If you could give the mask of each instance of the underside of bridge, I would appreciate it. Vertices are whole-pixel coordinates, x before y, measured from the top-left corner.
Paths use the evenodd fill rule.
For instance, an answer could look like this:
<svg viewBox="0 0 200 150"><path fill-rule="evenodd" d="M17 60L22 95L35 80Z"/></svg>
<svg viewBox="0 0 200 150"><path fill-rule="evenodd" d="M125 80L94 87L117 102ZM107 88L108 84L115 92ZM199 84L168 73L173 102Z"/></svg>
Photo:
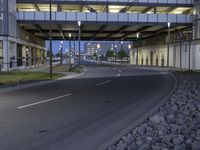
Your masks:
<svg viewBox="0 0 200 150"><path fill-rule="evenodd" d="M81 40L91 41L94 40L100 41L127 40L135 40L137 35L135 34L140 33L141 39L146 38L150 38L158 35L165 34L167 33L168 29L167 25L140 25L136 24L130 25L114 25L116 24L109 25L101 24L103 25L95 24L83 24L81 28ZM67 23L65 24L53 24L52 27L52 33L53 31L52 38L55 40L59 40L68 39L68 34L71 33L73 37L78 38L78 28L77 24ZM18 25L24 28L24 29L28 31L33 32L39 37L45 40L48 40L49 28L48 30L49 26L48 24L22 24L24 23ZM179 26L174 26L170 29L172 33L178 30L186 30L191 28L191 26L185 25L177 25Z"/></svg>
<svg viewBox="0 0 200 150"><path fill-rule="evenodd" d="M125 13L129 14L133 13L135 14L139 13L144 14L172 14L176 15L181 14L192 14L192 5L188 4L168 4L168 5L156 3L157 4L151 3L132 3L122 2L118 3L106 1L100 1L96 2L88 1L58 1L53 1L52 10L54 12L66 12L95 13ZM150 38L158 35L167 33L168 29L166 22L160 23L153 23L146 22L134 23L124 22L120 23L102 22L84 22L83 20L81 28L81 40L96 40L100 41L119 40L136 40L136 34L140 32L140 38ZM71 33L73 37L77 39L78 35L78 27L77 22L67 21L55 21L52 26L53 34L53 39L58 40L68 39L68 34ZM28 0L18 0L17 9L20 12L49 12L49 1L43 0L38 1ZM18 20L18 25L28 31L33 32L39 37L45 40L48 40L49 26L49 22L36 22L38 21L30 22ZM179 30L183 30L191 28L192 24L184 23L178 24L171 24L171 32Z"/></svg>

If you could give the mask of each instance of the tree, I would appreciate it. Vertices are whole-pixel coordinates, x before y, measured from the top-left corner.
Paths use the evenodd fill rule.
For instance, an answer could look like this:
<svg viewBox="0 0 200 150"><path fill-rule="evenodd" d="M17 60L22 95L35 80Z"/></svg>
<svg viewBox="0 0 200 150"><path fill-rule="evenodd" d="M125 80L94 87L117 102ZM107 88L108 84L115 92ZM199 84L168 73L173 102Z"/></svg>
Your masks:
<svg viewBox="0 0 200 150"><path fill-rule="evenodd" d="M118 53L118 57L120 57L121 61L122 64L122 60L124 57L128 57L128 56L125 50L120 50Z"/></svg>
<svg viewBox="0 0 200 150"><path fill-rule="evenodd" d="M58 53L56 55L57 58L61 57L61 55L62 54Z"/></svg>
<svg viewBox="0 0 200 150"><path fill-rule="evenodd" d="M50 50L47 50L47 57L50 57ZM52 56L53 58L53 53Z"/></svg>
<svg viewBox="0 0 200 150"><path fill-rule="evenodd" d="M98 58L97 53L94 53L93 56L97 61Z"/></svg>
<svg viewBox="0 0 200 150"><path fill-rule="evenodd" d="M114 57L114 51L112 50L108 50L106 53L106 57L108 58L109 57Z"/></svg>

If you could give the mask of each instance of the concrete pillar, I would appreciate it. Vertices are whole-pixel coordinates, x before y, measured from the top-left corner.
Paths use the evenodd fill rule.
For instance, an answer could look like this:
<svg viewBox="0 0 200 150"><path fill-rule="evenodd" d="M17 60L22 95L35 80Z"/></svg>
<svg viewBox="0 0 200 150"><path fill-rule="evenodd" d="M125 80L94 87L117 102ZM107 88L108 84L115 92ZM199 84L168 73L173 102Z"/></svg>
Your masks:
<svg viewBox="0 0 200 150"><path fill-rule="evenodd" d="M9 71L10 65L10 52L9 48L10 46L10 42L8 40L4 40L3 43L3 70L8 71Z"/></svg>
<svg viewBox="0 0 200 150"><path fill-rule="evenodd" d="M10 58L9 58L12 65L12 69L16 69L17 65L17 43L13 42L10 42Z"/></svg>
<svg viewBox="0 0 200 150"><path fill-rule="evenodd" d="M24 44L22 47L22 56L23 68L26 68L26 48L27 48Z"/></svg>
<svg viewBox="0 0 200 150"><path fill-rule="evenodd" d="M134 51L132 50L130 50L130 64L133 65L134 63Z"/></svg>

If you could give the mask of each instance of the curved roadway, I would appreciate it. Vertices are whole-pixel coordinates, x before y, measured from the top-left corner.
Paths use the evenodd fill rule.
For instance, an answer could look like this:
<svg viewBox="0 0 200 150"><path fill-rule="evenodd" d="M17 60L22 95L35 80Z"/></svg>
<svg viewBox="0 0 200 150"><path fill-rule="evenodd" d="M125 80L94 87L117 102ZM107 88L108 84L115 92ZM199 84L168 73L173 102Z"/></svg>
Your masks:
<svg viewBox="0 0 200 150"><path fill-rule="evenodd" d="M51 83L28 88L24 89L20 89L8 92L0 93L0 150L87 150L95 150L99 148L121 132L125 128L140 118L164 98L173 89L174 83L170 75L164 72L160 72L146 69L140 69L135 67L121 66L99 66L97 67L91 66L87 68L85 75L69 80L61 80Z"/></svg>

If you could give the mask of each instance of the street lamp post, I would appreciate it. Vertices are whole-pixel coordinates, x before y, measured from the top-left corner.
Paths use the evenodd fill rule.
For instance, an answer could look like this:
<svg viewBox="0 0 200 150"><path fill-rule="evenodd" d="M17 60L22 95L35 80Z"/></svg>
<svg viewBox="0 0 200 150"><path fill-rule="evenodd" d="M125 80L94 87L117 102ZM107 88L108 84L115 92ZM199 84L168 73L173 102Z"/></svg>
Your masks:
<svg viewBox="0 0 200 150"><path fill-rule="evenodd" d="M137 43L136 41L137 47L137 52L136 61L136 65L138 65L138 55L139 57L138 50L138 45L139 33L136 34L136 39Z"/></svg>
<svg viewBox="0 0 200 150"><path fill-rule="evenodd" d="M61 57L60 64L63 65L63 41L61 41L60 49L60 53Z"/></svg>
<svg viewBox="0 0 200 150"><path fill-rule="evenodd" d="M168 39L167 37L168 41L167 39L168 44L167 53L167 67L169 67L169 56L170 42L170 29L171 23L169 22L167 23L168 27Z"/></svg>
<svg viewBox="0 0 200 150"><path fill-rule="evenodd" d="M116 57L117 45L115 43L115 65L116 63Z"/></svg>
<svg viewBox="0 0 200 150"><path fill-rule="evenodd" d="M79 33L78 37L79 43L79 67L80 65L80 58L81 60L80 56L81 58L80 52L81 54L80 49L80 42L81 38L80 40L81 36L80 38L81 34L81 21L78 21Z"/></svg>
<svg viewBox="0 0 200 150"><path fill-rule="evenodd" d="M121 47L120 51L121 55L120 53L121 65L122 63L122 51L123 45L123 41L121 41Z"/></svg>
<svg viewBox="0 0 200 150"><path fill-rule="evenodd" d="M97 44L97 60L98 58L97 62L99 60L99 56L100 44Z"/></svg>
<svg viewBox="0 0 200 150"><path fill-rule="evenodd" d="M190 30L189 35L189 62L188 66L189 64L188 69L191 70L191 48L192 36L192 32Z"/></svg>
<svg viewBox="0 0 200 150"><path fill-rule="evenodd" d="M49 22L49 34L50 48L50 78L52 78L52 0L48 1L50 2L49 8L50 6L49 10L50 8Z"/></svg>
<svg viewBox="0 0 200 150"><path fill-rule="evenodd" d="M131 48L131 44L129 44L128 47L130 51L129 54L130 54L132 46ZM129 55L129 62L127 57L127 60L130 64L130 57Z"/></svg>
<svg viewBox="0 0 200 150"><path fill-rule="evenodd" d="M71 46L71 33L69 33L69 65L71 65L71 55L72 51Z"/></svg>

